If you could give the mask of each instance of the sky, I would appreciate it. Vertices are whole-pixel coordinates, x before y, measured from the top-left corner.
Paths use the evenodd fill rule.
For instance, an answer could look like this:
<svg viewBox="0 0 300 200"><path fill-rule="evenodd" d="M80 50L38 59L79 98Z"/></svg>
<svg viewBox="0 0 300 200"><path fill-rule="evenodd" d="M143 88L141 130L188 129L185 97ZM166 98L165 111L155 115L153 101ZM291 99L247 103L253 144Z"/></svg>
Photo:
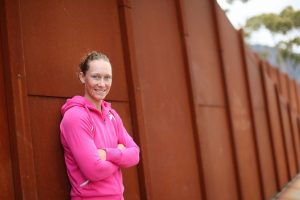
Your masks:
<svg viewBox="0 0 300 200"><path fill-rule="evenodd" d="M238 29L245 24L247 18L264 13L274 13L278 14L285 8L290 5L296 10L300 10L300 0L250 0L246 3L241 3L240 1L236 1L231 5L225 2L227 0L216 0L223 9L228 9L227 15L229 19L235 28ZM290 35L280 36L274 38L265 28L262 28L254 34L253 33L249 41L252 44L259 44L271 46L274 46L277 40L286 39L293 37L297 35L300 35L300 31L293 31Z"/></svg>

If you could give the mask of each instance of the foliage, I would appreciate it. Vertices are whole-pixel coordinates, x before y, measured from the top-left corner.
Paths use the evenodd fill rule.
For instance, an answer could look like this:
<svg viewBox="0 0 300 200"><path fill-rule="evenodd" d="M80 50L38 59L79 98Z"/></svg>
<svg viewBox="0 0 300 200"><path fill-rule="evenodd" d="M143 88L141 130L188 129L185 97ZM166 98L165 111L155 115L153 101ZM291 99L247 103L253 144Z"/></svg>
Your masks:
<svg viewBox="0 0 300 200"><path fill-rule="evenodd" d="M251 32L254 31L258 30L261 26L264 26L273 33L277 33L286 34L286 33L294 28L300 28L300 9L299 11L295 11L291 6L289 6L283 10L279 15L271 13L258 15L250 18L247 21L245 26L246 30Z"/></svg>
<svg viewBox="0 0 300 200"><path fill-rule="evenodd" d="M295 10L290 6L288 6L278 14L268 13L255 16L248 19L244 28L245 34L248 37L254 32L264 26L267 29L272 33L273 37L279 34L283 35L288 33L292 30L300 30L300 10ZM300 54L293 52L293 47L300 47L300 37L296 37L288 41L278 41L276 45L279 51L280 58L281 64L285 64L282 62L288 59L293 61L293 65L296 66L300 61Z"/></svg>

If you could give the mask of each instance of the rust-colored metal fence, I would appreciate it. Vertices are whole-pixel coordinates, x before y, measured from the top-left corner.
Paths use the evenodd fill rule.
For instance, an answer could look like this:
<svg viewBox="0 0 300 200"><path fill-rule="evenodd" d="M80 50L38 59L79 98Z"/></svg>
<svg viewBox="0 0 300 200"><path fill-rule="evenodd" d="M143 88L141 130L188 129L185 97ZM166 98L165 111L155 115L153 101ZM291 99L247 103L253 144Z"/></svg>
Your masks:
<svg viewBox="0 0 300 200"><path fill-rule="evenodd" d="M89 50L104 51L111 58L114 74L113 87L108 99L120 114L126 127L141 147L141 161L138 166L124 171L125 195L126 200L142 199L165 200L187 199L202 200L256 200L269 199L277 193L300 171L300 137L299 133L300 93L299 84L261 59L249 49L243 40L243 33L234 29L215 1L207 0L108 0L65 0L38 1L32 0L0 0L0 23L1 27L0 48L0 188L0 199L69 199L69 187L59 137L60 108L66 99L74 95L83 93L76 75L76 66L82 56Z"/></svg>

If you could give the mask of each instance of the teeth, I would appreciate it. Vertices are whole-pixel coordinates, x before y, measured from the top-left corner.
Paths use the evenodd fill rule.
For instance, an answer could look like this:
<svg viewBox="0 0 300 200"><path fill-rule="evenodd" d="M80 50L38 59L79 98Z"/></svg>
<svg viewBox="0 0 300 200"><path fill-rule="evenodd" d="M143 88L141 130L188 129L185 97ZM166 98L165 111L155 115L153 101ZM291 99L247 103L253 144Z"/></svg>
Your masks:
<svg viewBox="0 0 300 200"><path fill-rule="evenodd" d="M105 93L105 91L97 91L97 90L94 92L98 93L102 94L100 93Z"/></svg>

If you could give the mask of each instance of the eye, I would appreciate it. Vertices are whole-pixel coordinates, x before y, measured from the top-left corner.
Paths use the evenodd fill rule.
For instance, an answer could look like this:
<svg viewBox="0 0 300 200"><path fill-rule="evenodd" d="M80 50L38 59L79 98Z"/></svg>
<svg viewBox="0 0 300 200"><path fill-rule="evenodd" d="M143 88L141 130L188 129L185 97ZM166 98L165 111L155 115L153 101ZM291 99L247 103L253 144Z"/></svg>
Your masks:
<svg viewBox="0 0 300 200"><path fill-rule="evenodd" d="M107 76L104 76L104 80L107 81L109 81L113 78L109 75L105 75Z"/></svg>
<svg viewBox="0 0 300 200"><path fill-rule="evenodd" d="M100 80L101 78L101 76L97 75L91 75L92 78L96 80Z"/></svg>

